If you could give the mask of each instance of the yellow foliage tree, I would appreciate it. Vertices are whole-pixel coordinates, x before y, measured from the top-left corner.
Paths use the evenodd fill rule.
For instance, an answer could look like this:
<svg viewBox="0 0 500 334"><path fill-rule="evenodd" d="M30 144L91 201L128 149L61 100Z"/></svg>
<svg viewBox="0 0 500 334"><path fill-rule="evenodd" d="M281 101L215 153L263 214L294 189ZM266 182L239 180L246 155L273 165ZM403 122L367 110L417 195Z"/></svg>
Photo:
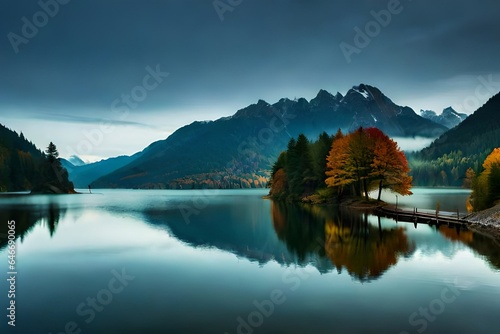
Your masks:
<svg viewBox="0 0 500 334"><path fill-rule="evenodd" d="M473 191L471 196L471 200L474 211L478 211L486 209L492 206L499 197L500 199L500 148L495 148L489 156L485 160L483 164L483 170L477 178L472 183L472 187Z"/></svg>
<svg viewBox="0 0 500 334"><path fill-rule="evenodd" d="M326 173L327 177L325 183L330 187L338 187L340 192L343 187L356 181L355 171L350 161L351 159L349 143L350 143L350 137L346 136L340 136L335 140L334 140L329 154L327 158L327 168Z"/></svg>

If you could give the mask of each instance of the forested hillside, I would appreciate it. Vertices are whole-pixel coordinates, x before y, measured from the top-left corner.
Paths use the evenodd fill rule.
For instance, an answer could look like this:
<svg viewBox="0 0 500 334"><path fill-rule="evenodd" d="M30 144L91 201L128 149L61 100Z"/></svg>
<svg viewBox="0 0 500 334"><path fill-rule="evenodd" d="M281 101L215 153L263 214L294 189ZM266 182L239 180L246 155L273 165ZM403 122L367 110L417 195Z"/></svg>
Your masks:
<svg viewBox="0 0 500 334"><path fill-rule="evenodd" d="M462 186L466 172L470 166L476 173L481 172L483 162L493 149L500 146L500 94L497 94L465 120L456 127L442 135L427 148L418 153L408 155L415 185L430 186Z"/></svg>
<svg viewBox="0 0 500 334"><path fill-rule="evenodd" d="M22 133L20 135L0 124L0 191L5 192L26 191L30 190L36 193L74 193L73 185L68 179L68 173L61 165L56 146L51 142L47 148L47 151L44 153L37 149L35 145L26 139Z"/></svg>
<svg viewBox="0 0 500 334"><path fill-rule="evenodd" d="M39 174L37 168L43 156L41 151L36 148L34 144L27 140L22 133L20 135L0 124L0 191L19 191L31 189Z"/></svg>

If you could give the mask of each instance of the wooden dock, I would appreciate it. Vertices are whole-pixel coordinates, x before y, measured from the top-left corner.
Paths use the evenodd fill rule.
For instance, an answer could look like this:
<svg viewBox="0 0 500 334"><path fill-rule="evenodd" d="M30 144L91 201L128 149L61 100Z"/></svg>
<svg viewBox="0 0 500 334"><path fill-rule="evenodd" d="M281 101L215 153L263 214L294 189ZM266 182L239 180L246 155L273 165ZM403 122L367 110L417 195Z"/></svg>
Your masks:
<svg viewBox="0 0 500 334"><path fill-rule="evenodd" d="M422 223L430 225L441 225L445 224L450 226L454 226L458 225L463 226L467 226L471 223L466 219L469 213L451 212L444 211L434 212L431 210L421 210L417 208L410 209L408 208L398 208L393 205L385 205L387 206L379 207L376 211L382 216L392 218L397 221L417 223Z"/></svg>

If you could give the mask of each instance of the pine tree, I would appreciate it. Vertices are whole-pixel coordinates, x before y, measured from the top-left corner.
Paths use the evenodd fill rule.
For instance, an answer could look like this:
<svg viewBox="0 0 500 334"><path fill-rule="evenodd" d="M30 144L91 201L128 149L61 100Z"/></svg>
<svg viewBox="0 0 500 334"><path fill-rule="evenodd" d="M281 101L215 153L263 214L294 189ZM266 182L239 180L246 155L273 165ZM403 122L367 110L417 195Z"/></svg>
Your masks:
<svg viewBox="0 0 500 334"><path fill-rule="evenodd" d="M40 172L41 176L37 181L31 192L51 192L74 193L74 184L69 180L69 176L67 170L62 165L59 159L59 154L56 146L51 141L45 152L45 157L40 166Z"/></svg>
<svg viewBox="0 0 500 334"><path fill-rule="evenodd" d="M309 151L309 142L304 134L300 134L297 139L298 140L291 139L288 145L287 155L286 172L288 183L289 193L295 197L301 197L306 191L310 190L313 177L310 152Z"/></svg>
<svg viewBox="0 0 500 334"><path fill-rule="evenodd" d="M47 156L48 161L51 163L56 162L59 156L59 154L56 145L51 142L50 142L45 152Z"/></svg>
<svg viewBox="0 0 500 334"><path fill-rule="evenodd" d="M297 179L294 180L296 189L297 189L296 194L300 196L306 192L310 192L314 190L314 177L313 173L312 160L310 152L309 142L307 138L304 134L300 134L297 139L295 149L298 156L298 170L296 175Z"/></svg>
<svg viewBox="0 0 500 334"><path fill-rule="evenodd" d="M326 182L325 184L326 176L326 160L332 145L333 137L328 135L325 131L318 138L316 142L310 145L311 146L310 153L311 153L312 165L314 176L315 188L321 188L326 187Z"/></svg>

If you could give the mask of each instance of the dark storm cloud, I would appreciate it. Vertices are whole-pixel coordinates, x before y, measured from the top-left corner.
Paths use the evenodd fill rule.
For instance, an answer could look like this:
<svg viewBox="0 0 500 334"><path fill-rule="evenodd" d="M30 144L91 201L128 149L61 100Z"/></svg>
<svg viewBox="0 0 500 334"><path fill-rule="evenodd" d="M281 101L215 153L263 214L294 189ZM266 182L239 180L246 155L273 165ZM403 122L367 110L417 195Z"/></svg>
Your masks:
<svg viewBox="0 0 500 334"><path fill-rule="evenodd" d="M352 62L348 64L339 46L343 42L353 44L356 26L362 29L373 19L371 12L386 9L390 1L366 1L244 0L230 11L224 13L224 21L220 20L211 0L144 1L118 0L71 1L59 7L59 12L26 44L20 44L17 55L7 36L11 32L21 35L22 16L31 20L40 7L36 1L3 0L0 6L0 108L15 107L32 112L41 107L60 110L63 114L80 113L83 108L86 114L111 116L111 103L140 84L147 73L146 66L159 66L171 75L139 104L138 110L163 112L168 116L170 110L188 110L194 105L213 109L226 104L244 106L260 98L273 102L280 97L311 96L321 88L344 91L354 84L365 82L377 85L389 95L406 96L426 88L428 84L455 76L499 73L500 7L496 1L433 1L427 0L401 1L402 10L360 53L352 56Z"/></svg>

